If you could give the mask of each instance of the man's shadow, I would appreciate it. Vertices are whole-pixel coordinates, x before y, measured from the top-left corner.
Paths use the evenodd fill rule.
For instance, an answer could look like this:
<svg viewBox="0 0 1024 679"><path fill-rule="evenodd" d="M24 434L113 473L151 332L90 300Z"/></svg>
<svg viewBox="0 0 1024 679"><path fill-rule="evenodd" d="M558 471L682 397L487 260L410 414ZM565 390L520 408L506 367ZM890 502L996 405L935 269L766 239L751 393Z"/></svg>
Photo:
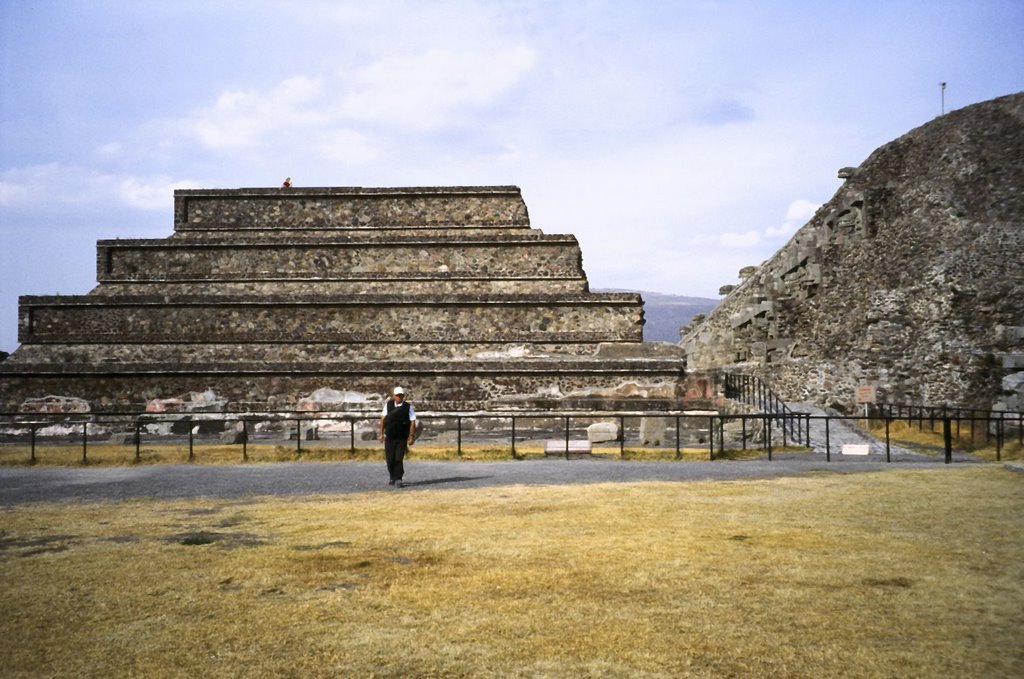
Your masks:
<svg viewBox="0 0 1024 679"><path fill-rule="evenodd" d="M429 479L417 481L407 481L403 483L405 487L425 486L452 483L458 483L490 478L490 476L455 476L435 479Z"/></svg>

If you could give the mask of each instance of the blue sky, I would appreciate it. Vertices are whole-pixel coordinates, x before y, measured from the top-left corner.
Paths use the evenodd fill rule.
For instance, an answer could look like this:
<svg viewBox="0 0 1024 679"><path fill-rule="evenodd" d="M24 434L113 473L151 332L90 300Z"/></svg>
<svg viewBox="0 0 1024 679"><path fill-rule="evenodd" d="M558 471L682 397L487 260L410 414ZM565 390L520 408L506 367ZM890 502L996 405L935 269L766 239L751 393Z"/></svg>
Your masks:
<svg viewBox="0 0 1024 679"><path fill-rule="evenodd" d="M165 237L173 232L172 189L277 186L289 174L297 186L395 186L515 184L522 188L535 229L578 236L591 285L714 297L721 285L736 282L739 268L765 260L838 189L837 168L862 162L872 150L940 114L940 81L947 81L946 110L1024 90L1024 1L811 2L586 2L318 2L0 0L0 351L15 349L18 294L85 294L95 285L95 240L108 238Z"/></svg>

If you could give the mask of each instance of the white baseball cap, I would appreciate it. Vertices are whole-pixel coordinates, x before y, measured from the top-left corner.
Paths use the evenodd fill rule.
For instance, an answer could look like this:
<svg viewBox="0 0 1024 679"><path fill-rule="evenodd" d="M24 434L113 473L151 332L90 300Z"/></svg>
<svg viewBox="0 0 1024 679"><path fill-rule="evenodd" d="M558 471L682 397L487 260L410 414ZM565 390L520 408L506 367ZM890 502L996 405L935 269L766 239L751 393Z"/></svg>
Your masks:
<svg viewBox="0 0 1024 679"><path fill-rule="evenodd" d="M401 387L395 387L393 391L394 396L395 395L399 395L400 394L404 395L404 389Z"/></svg>

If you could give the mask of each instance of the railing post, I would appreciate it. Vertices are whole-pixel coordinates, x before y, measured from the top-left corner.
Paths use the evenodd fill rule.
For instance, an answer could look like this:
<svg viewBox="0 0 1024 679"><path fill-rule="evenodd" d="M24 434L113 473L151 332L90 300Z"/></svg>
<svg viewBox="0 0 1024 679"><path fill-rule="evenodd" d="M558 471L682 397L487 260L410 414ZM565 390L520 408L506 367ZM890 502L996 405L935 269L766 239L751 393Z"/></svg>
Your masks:
<svg viewBox="0 0 1024 679"><path fill-rule="evenodd" d="M355 456L355 428L358 421L354 419L350 421L350 456Z"/></svg>
<svg viewBox="0 0 1024 679"><path fill-rule="evenodd" d="M718 419L719 429L719 451L724 457L724 416L720 415Z"/></svg>
<svg viewBox="0 0 1024 679"><path fill-rule="evenodd" d="M30 462L35 465L36 459L36 433L37 425L33 423L30 426Z"/></svg>
<svg viewBox="0 0 1024 679"><path fill-rule="evenodd" d="M83 425L82 452L82 465L88 464L87 455L87 438L88 440L87 429L88 423L84 421Z"/></svg>
<svg viewBox="0 0 1024 679"><path fill-rule="evenodd" d="M460 457L462 456L462 417L457 415L457 456Z"/></svg>
<svg viewBox="0 0 1024 679"><path fill-rule="evenodd" d="M1001 462L1001 450L1003 439L1003 418L1001 414L997 421L996 442L996 460Z"/></svg>
<svg viewBox="0 0 1024 679"><path fill-rule="evenodd" d="M747 436L746 421L747 419L745 415L741 415L741 424L742 450L746 451L746 440Z"/></svg>
<svg viewBox="0 0 1024 679"><path fill-rule="evenodd" d="M830 463L830 417L826 412L825 419L825 427L826 461Z"/></svg>
<svg viewBox="0 0 1024 679"><path fill-rule="evenodd" d="M247 420L243 417L241 420L242 428L243 462L248 461L247 447L248 439L248 433Z"/></svg>
<svg viewBox="0 0 1024 679"><path fill-rule="evenodd" d="M890 419L887 417L885 421L886 450L886 459L887 463L891 462L890 449Z"/></svg>
<svg viewBox="0 0 1024 679"><path fill-rule="evenodd" d="M517 457L516 444L516 418L513 414L511 417L511 435L512 457L515 458Z"/></svg>
<svg viewBox="0 0 1024 679"><path fill-rule="evenodd" d="M135 428L135 461L140 463L141 459L141 423L136 419Z"/></svg>
<svg viewBox="0 0 1024 679"><path fill-rule="evenodd" d="M710 460L714 461L714 415L709 418L709 429L708 431Z"/></svg>
<svg viewBox="0 0 1024 679"><path fill-rule="evenodd" d="M302 430L301 425L301 418L296 418L297 443L297 453L301 453Z"/></svg>
<svg viewBox="0 0 1024 679"><path fill-rule="evenodd" d="M773 456L772 443L772 428L771 430L772 421L770 417L766 417L766 433L768 460L772 461Z"/></svg>
<svg viewBox="0 0 1024 679"><path fill-rule="evenodd" d="M675 421L675 448L676 446L675 455L675 460L681 460L680 435L680 416L676 414Z"/></svg>
<svg viewBox="0 0 1024 679"><path fill-rule="evenodd" d="M952 461L952 431L950 417L943 417L943 435L945 455L945 464L950 464Z"/></svg>
<svg viewBox="0 0 1024 679"><path fill-rule="evenodd" d="M566 415L565 420L565 459L568 460L569 458L569 451L570 429L570 417Z"/></svg>
<svg viewBox="0 0 1024 679"><path fill-rule="evenodd" d="M188 458L189 462L194 461L193 434L192 420L190 416L187 421L188 421L188 433L189 451Z"/></svg>

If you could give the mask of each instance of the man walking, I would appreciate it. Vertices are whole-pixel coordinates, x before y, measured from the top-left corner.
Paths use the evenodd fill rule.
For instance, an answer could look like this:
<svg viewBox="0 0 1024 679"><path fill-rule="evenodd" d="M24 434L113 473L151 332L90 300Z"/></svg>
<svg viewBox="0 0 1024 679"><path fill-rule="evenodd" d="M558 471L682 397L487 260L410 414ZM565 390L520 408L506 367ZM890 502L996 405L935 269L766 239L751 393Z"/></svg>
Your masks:
<svg viewBox="0 0 1024 679"><path fill-rule="evenodd" d="M386 461L390 479L389 485L404 486L403 480L404 472L403 460L409 445L414 444L416 415L413 406L405 401L404 388L395 386L391 399L387 400L382 411L379 439L384 442Z"/></svg>

